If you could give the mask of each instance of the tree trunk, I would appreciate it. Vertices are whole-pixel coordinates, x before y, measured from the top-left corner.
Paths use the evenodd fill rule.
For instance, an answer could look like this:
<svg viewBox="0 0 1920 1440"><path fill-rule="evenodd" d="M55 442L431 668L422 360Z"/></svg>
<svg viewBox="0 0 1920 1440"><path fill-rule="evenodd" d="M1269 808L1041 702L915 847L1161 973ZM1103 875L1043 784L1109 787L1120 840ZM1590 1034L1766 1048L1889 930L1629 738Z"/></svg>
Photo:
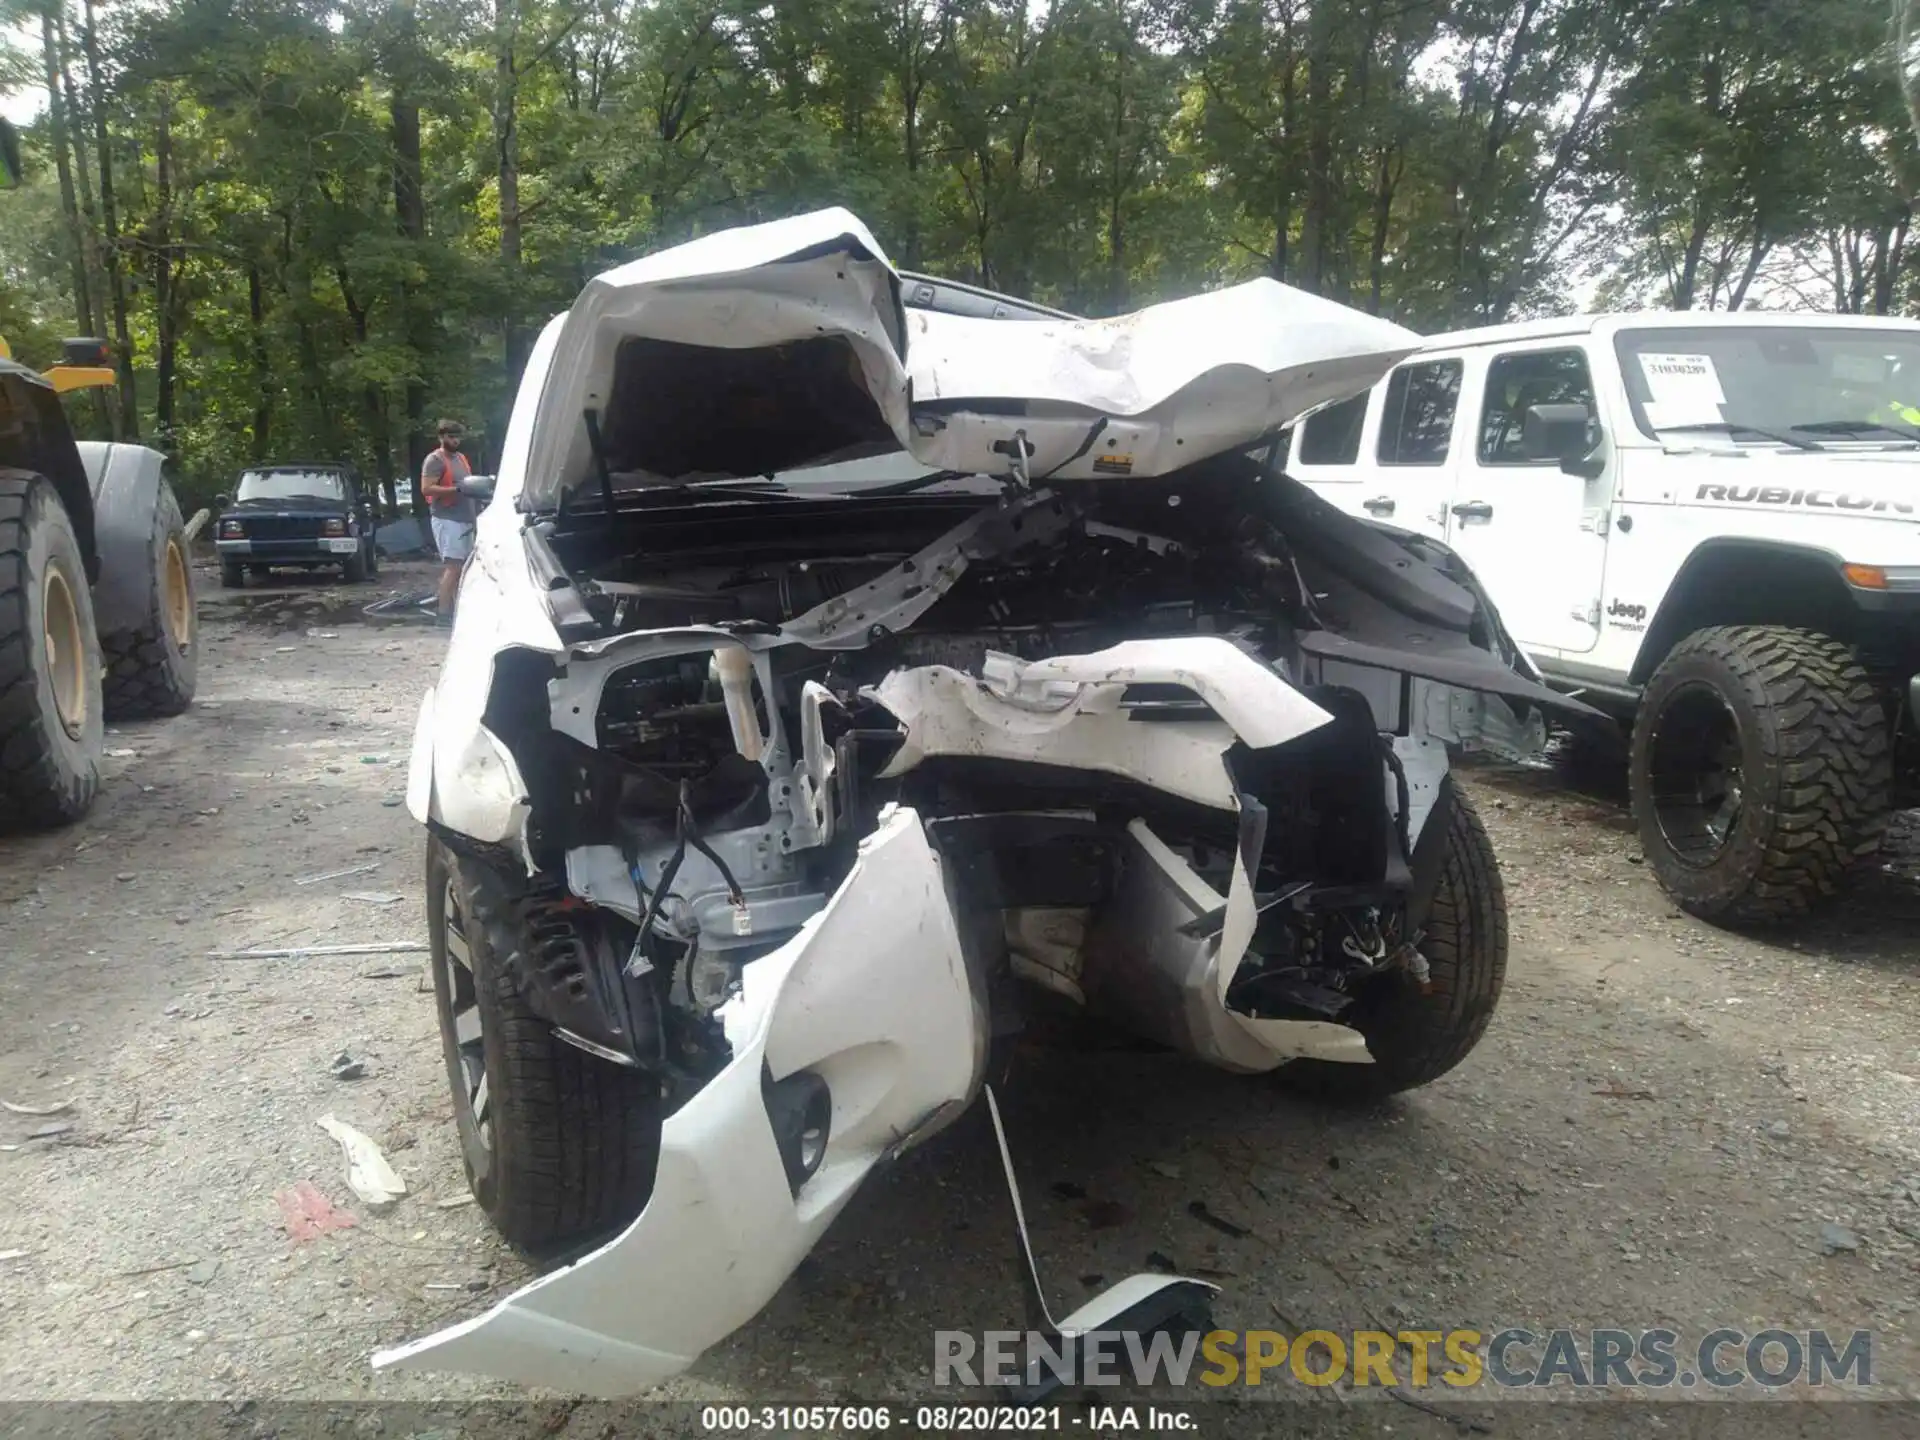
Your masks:
<svg viewBox="0 0 1920 1440"><path fill-rule="evenodd" d="M1124 313L1128 295L1128 283L1123 206L1126 186L1127 76L1127 46L1123 43L1116 47L1116 69L1108 217L1109 274L1107 303L1109 314Z"/></svg>
<svg viewBox="0 0 1920 1440"><path fill-rule="evenodd" d="M255 464L267 463L268 458L274 391L270 358L265 329L265 312L263 287L258 264L249 264L247 270L251 357L255 392L255 404L250 445L250 457Z"/></svg>
<svg viewBox="0 0 1920 1440"><path fill-rule="evenodd" d="M503 322L507 393L511 395L517 385L527 357L527 336L513 309L521 292L522 242L520 201L517 114L517 75L515 57L517 16L515 0L496 0L496 94L493 120L497 168L497 190L500 215L500 255L507 282L508 309Z"/></svg>
<svg viewBox="0 0 1920 1440"><path fill-rule="evenodd" d="M160 91L155 141L157 203L153 222L154 290L156 332L156 429L160 447L169 454L176 454L174 403L178 318L174 293L172 191L171 98L163 86Z"/></svg>
<svg viewBox="0 0 1920 1440"><path fill-rule="evenodd" d="M80 208L73 167L75 136L54 12L50 7L42 16L42 36L50 116L63 212L72 245L71 268L76 318L81 332L88 337L98 337L92 270L89 261L92 239L89 221ZM113 435L113 420L104 393L97 389L92 392L92 402L100 433Z"/></svg>
<svg viewBox="0 0 1920 1440"><path fill-rule="evenodd" d="M46 83L49 93L51 126L62 207L71 243L71 269L76 321L82 333L89 336L97 335L90 279L86 263L86 242L79 211L71 161L69 120L67 115L52 14L51 10L42 14L42 34Z"/></svg>
<svg viewBox="0 0 1920 1440"><path fill-rule="evenodd" d="M1394 152L1388 151L1381 154L1372 222L1368 283L1369 287L1368 313L1378 315L1381 309L1385 259L1393 200L1404 161L1396 166Z"/></svg>
<svg viewBox="0 0 1920 1440"><path fill-rule="evenodd" d="M1746 295L1760 267L1771 250L1773 242L1756 237L1740 277L1729 292L1727 310L1736 312L1740 310Z"/></svg>
<svg viewBox="0 0 1920 1440"><path fill-rule="evenodd" d="M1315 0L1309 16L1307 115L1308 139L1306 207L1303 218L1301 280L1306 288L1325 294L1334 196L1333 175L1333 54L1332 31L1335 8L1326 0Z"/></svg>
<svg viewBox="0 0 1920 1440"><path fill-rule="evenodd" d="M405 52L399 60L400 72L394 76L390 110L394 163L394 190L397 227L401 235L417 247L425 244L425 217L422 187L420 113L411 91L418 43L412 0L401 0L401 23ZM425 500L420 488L420 474L429 446L424 432L425 384L421 371L426 351L426 329L415 287L409 279L401 284L402 329L411 353L410 371L405 386L406 441L414 508L417 515L426 514Z"/></svg>
<svg viewBox="0 0 1920 1440"><path fill-rule="evenodd" d="M85 0L85 22L82 37L98 154L100 198L105 237L105 273L112 308L122 439L138 439L139 430L137 393L128 319L128 307L120 251L120 236L112 167L112 150L107 117L107 100L102 74L93 0ZM172 453L172 442L169 434L162 443Z"/></svg>
<svg viewBox="0 0 1920 1440"><path fill-rule="evenodd" d="M362 403L375 463L375 472L388 513L394 513L395 491L391 446L388 431L386 399L380 386L370 380L363 388ZM369 341L370 328L367 309L355 298L344 266L336 265L335 276L352 325L357 348L364 349Z"/></svg>

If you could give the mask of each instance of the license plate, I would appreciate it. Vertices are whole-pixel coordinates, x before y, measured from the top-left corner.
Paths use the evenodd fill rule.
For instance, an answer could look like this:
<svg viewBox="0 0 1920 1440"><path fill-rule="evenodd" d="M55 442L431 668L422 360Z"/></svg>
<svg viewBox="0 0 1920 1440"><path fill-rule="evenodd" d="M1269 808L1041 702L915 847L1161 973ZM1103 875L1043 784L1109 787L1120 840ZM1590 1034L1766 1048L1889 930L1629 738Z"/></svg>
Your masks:
<svg viewBox="0 0 1920 1440"><path fill-rule="evenodd" d="M358 549L360 542L352 537L343 539L335 539L325 542L328 548L332 553L343 554L350 554Z"/></svg>

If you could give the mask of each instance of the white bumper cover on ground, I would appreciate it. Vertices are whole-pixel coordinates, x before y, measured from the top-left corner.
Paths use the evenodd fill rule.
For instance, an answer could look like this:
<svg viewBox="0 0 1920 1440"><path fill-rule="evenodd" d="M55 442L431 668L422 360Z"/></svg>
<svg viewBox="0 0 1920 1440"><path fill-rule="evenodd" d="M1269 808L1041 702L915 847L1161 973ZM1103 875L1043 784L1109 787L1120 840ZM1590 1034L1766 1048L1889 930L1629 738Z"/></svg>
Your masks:
<svg viewBox="0 0 1920 1440"><path fill-rule="evenodd" d="M955 1116L973 1096L985 1067L984 1011L963 956L940 865L915 812L893 808L862 846L859 861L826 908L783 948L746 968L742 994L720 1011L735 1058L664 1124L654 1193L644 1212L622 1235L574 1264L535 1281L479 1317L374 1357L375 1366L464 1371L603 1396L630 1394L676 1374L764 1307L879 1161ZM824 1079L832 1095L832 1118L825 1158L795 1196L781 1162L763 1094L763 1068L776 1081L805 1070Z"/></svg>

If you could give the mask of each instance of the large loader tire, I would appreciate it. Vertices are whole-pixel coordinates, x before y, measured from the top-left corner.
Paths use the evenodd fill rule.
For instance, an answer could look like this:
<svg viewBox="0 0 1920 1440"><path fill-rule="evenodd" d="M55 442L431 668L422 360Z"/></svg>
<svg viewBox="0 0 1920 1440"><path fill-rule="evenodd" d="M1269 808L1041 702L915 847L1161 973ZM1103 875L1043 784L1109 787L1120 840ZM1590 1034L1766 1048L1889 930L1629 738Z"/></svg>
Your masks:
<svg viewBox="0 0 1920 1440"><path fill-rule="evenodd" d="M72 523L51 481L31 472L0 467L0 827L44 828L73 822L87 810L97 793L104 734L100 652L84 561Z"/></svg>
<svg viewBox="0 0 1920 1440"><path fill-rule="evenodd" d="M189 550L180 509L170 487L162 483L153 518L149 554L150 570L145 621L136 629L100 638L107 667L104 693L107 715L115 720L177 715L187 709L195 694L197 671L197 612Z"/></svg>
<svg viewBox="0 0 1920 1440"><path fill-rule="evenodd" d="M1301 1059L1280 1067L1275 1077L1290 1087L1331 1100L1371 1100L1428 1084L1458 1065L1485 1035L1503 986L1508 950L1508 919L1504 886L1490 839L1472 801L1455 783L1448 817L1447 849L1420 948L1429 965L1429 984L1424 991L1403 971L1384 978L1360 1002L1354 1022L1365 1036L1372 1065Z"/></svg>
<svg viewBox="0 0 1920 1440"><path fill-rule="evenodd" d="M637 1217L652 1191L662 1119L657 1079L575 1049L529 1008L515 980L515 969L537 964L542 945L553 943L552 916L544 933L531 933L513 899L473 861L459 857L438 840L428 841L427 914L436 1006L460 1147L472 1194L505 1240L535 1258L549 1258L611 1234Z"/></svg>
<svg viewBox="0 0 1920 1440"><path fill-rule="evenodd" d="M1647 859L1665 890L1683 909L1704 919L1734 926L1793 920L1834 899L1864 858L1877 853L1889 819L1893 772L1890 727L1876 686L1847 646L1820 633L1780 627L1741 626L1701 629L1680 641L1655 672L1642 697L1632 743L1629 777L1634 813Z"/></svg>

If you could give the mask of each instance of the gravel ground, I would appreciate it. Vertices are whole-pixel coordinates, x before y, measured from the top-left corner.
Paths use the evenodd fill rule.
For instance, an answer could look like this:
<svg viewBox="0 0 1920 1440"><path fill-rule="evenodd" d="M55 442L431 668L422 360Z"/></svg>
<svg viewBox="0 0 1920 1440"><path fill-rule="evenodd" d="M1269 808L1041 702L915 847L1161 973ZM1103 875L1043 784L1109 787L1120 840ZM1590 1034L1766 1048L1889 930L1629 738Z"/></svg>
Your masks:
<svg viewBox="0 0 1920 1440"><path fill-rule="evenodd" d="M457 1376L373 1375L367 1353L467 1314L525 1276L465 1196L420 956L219 961L213 949L423 938L420 837L401 803L412 721L442 644L431 628L364 621L374 587L281 587L224 595L203 579L202 699L186 717L114 732L97 809L72 830L0 845L0 1098L60 1114L0 1114L0 1250L25 1252L0 1262L0 1399L141 1399L274 1400L465 1402L516 1393ZM1503 861L1514 940L1505 998L1487 1039L1466 1065L1427 1090L1368 1110L1334 1111L1178 1060L1085 1040L1034 1046L1025 1054L1006 1110L1036 1243L1058 1309L1161 1259L1217 1277L1223 1326L1287 1329L1616 1326L1872 1329L1880 1392L1920 1398L1920 1061L1912 1019L1920 1010L1918 833L1904 829L1896 857L1836 919L1763 942L1698 925L1667 904L1644 866L1617 794L1572 790L1551 773L1476 768L1471 779ZM979 1109L865 1191L766 1312L667 1390L680 1398L833 1401L924 1393L935 1329L1018 1325L1007 1208ZM1288 1432L1456 1434L1467 1422L1317 1391L1283 1408ZM315 1122L331 1113L382 1143L410 1194L382 1215L352 1200L339 1147ZM307 1180L358 1224L303 1244L290 1240L275 1196ZM606 1412L543 1400L547 1433L600 1434ZM1235 1238L1193 1217L1194 1201L1248 1233ZM366 1067L355 1081L329 1073L340 1051ZM425 570L386 583L424 587Z"/></svg>

